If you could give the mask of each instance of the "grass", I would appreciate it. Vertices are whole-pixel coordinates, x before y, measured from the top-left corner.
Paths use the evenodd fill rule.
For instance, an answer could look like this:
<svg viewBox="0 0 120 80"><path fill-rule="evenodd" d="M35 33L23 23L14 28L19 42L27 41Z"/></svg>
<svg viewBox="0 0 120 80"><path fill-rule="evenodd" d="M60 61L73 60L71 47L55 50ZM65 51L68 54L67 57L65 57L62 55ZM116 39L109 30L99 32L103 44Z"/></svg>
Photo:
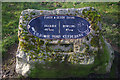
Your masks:
<svg viewBox="0 0 120 80"><path fill-rule="evenodd" d="M103 34L107 40L108 38L112 43L113 44L118 45L116 46L120 47L120 43L118 39L119 35L118 22L118 11L119 13L118 7L118 3L114 2L102 2L96 3L92 2L88 2L74 3L70 2L66 3L67 2L61 3L45 2L46 3L36 2L21 2L19 3L12 2L2 3L2 51L3 57L8 55L5 53L7 52L11 45L15 44L13 43L18 43L18 38L17 34L19 22L20 13L24 10L29 8L30 9L34 9L51 10L59 8L77 8L88 7L92 7L96 8L101 15L102 17L102 28ZM86 76L84 75L85 72L89 73L90 70L91 66L86 67L88 68L83 67L85 71L78 71L77 73L75 72L78 68L77 66L74 70L73 67L68 68L68 66L64 72L64 74L75 74L78 76L80 76L82 73L83 75L81 76ZM44 73L42 74L43 78L46 74L50 74L52 75L50 76L54 76L51 73L52 73L55 75L54 70L50 73L48 72L46 71L48 73ZM95 66L100 65L99 60L98 61L96 60ZM103 70L101 66L101 72L97 72L99 73L104 72L104 68ZM105 61L107 61L105 54L104 55L103 60L106 59ZM104 64L104 61L101 60L101 64L105 65ZM73 71L68 71L66 70L70 69ZM98 67L94 67L93 69L97 68ZM34 74L30 76L35 76ZM41 69L40 72L43 72ZM62 75L62 72L59 73ZM64 77L66 75L63 75L63 76ZM62 70L62 69L63 68L59 69Z"/></svg>

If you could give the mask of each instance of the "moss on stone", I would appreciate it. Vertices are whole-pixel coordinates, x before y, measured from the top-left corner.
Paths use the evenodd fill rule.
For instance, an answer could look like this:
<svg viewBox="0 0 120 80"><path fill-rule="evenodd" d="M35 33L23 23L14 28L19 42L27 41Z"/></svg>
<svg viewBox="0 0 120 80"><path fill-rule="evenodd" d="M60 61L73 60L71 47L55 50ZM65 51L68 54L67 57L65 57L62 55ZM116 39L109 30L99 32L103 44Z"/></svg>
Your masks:
<svg viewBox="0 0 120 80"><path fill-rule="evenodd" d="M32 15L35 15L35 13L33 12L29 13Z"/></svg>
<svg viewBox="0 0 120 80"><path fill-rule="evenodd" d="M92 29L96 31L100 28L97 26L97 25L100 20L101 22L101 17L95 9L93 12L91 7L90 10L88 10L84 9L82 13L84 16L84 18L88 17L89 19L87 20L91 21Z"/></svg>
<svg viewBox="0 0 120 80"><path fill-rule="evenodd" d="M23 25L19 25L19 27L23 28Z"/></svg>
<svg viewBox="0 0 120 80"><path fill-rule="evenodd" d="M99 45L99 37L98 36L94 36L91 40L90 42L91 46L96 47L100 46Z"/></svg>
<svg viewBox="0 0 120 80"><path fill-rule="evenodd" d="M21 48L25 48L28 44L26 41L26 43L22 41L20 43Z"/></svg>
<svg viewBox="0 0 120 80"><path fill-rule="evenodd" d="M43 11L39 11L42 13L43 13Z"/></svg>

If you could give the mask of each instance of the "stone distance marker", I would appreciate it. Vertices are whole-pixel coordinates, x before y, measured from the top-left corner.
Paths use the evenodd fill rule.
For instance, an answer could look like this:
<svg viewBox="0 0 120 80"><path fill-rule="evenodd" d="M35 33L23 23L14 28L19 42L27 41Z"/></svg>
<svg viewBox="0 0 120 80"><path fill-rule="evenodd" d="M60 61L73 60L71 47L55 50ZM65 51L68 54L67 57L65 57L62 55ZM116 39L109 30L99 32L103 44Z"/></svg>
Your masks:
<svg viewBox="0 0 120 80"><path fill-rule="evenodd" d="M104 39L101 34L101 30L100 17L99 13L93 8L87 7L84 8L80 8L76 9L72 8L65 9L47 10L39 10L29 9L22 11L20 18L19 25L18 35L19 39L19 44L18 49L16 55L16 72L22 74L23 76L27 76L30 71L31 68L35 66L32 65L36 62L43 64L46 62L52 62L57 61L60 63L65 62L71 64L78 64L85 65L94 64L95 55L96 57L101 49L101 51L105 48L110 56L109 59L108 63L106 63L106 71L109 72L111 67L112 61L114 57L113 54L113 50L112 50L110 45Z"/></svg>

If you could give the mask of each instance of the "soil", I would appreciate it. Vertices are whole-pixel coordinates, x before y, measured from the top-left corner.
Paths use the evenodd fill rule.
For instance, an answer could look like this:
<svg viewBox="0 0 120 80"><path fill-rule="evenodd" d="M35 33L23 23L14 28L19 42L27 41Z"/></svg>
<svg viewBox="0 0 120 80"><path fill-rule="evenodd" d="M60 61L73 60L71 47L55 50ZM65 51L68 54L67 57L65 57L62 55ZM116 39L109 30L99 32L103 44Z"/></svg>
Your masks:
<svg viewBox="0 0 120 80"><path fill-rule="evenodd" d="M17 78L21 76L21 75L16 73L15 69L16 63L16 53L18 45L16 42L15 44L11 46L7 52L5 57L3 58L2 63L3 64L2 67L2 78Z"/></svg>

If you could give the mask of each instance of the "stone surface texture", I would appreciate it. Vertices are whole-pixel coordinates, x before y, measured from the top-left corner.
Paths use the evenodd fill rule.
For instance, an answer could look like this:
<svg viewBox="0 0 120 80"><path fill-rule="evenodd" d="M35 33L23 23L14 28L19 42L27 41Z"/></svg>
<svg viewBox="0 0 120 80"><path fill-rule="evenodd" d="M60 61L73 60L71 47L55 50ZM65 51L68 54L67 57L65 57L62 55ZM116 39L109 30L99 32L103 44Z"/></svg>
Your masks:
<svg viewBox="0 0 120 80"><path fill-rule="evenodd" d="M101 29L101 24L99 20L97 20L100 16L99 15L96 11L94 8L86 7L84 8L76 8L78 9L72 8L64 9L46 10L40 10L28 9L21 12L21 15L19 21L19 28L18 32L19 44L16 55L16 72L21 74L24 76L28 76L27 74L29 73L31 68L34 67L31 65L35 62L39 61L39 63L45 63L45 61L50 61L48 62L55 61L59 61L60 63L66 61L65 58L67 54L67 62L69 62L71 64L79 64L86 65L93 64L94 62L94 57L97 56L98 50L105 48L102 45L103 42L99 40L101 39L99 38L103 38L105 43L105 45L110 56L109 58L110 58L108 63L106 63L106 71L108 71L109 72L114 58L113 54L114 52L111 47L109 43L108 44L102 36L101 36L100 32L102 28ZM80 39L72 39L64 40L66 39L56 40L43 40L36 37L30 34L27 29L28 26L27 25L30 20L41 15L69 15L81 17L89 21L91 25L90 27L91 31L87 36ZM52 50L50 48L48 44L49 43L53 44L57 44L55 47L62 49L60 50L64 49L64 51L66 46L66 51L69 51L67 52L55 52ZM86 17L86 15L90 15L89 12L96 12L97 14L96 14L98 18L90 18L90 16ZM71 52L67 49L70 49L70 46L62 45L64 46L59 46L59 44L73 44L73 51ZM96 28L94 28L93 19L96 19L96 22L98 24L95 24ZM87 12L88 10L88 14ZM92 15L94 15L93 13Z"/></svg>

